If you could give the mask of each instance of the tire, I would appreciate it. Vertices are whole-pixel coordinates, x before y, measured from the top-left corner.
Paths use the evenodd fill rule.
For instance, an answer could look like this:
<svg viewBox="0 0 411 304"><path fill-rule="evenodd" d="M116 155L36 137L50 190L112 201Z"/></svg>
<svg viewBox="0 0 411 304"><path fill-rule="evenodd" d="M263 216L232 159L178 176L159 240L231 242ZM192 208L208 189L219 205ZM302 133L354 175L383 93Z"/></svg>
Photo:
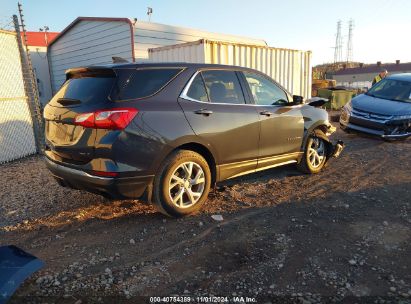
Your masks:
<svg viewBox="0 0 411 304"><path fill-rule="evenodd" d="M327 150L327 145L324 139L321 138L312 133L308 138L304 151L304 154L299 164L298 162L297 168L304 173L311 174L315 174L320 172L326 163L328 155ZM316 130L317 133L321 133L321 135L326 136L322 131Z"/></svg>
<svg viewBox="0 0 411 304"><path fill-rule="evenodd" d="M198 211L207 199L211 183L211 174L209 166L206 160L199 154L195 152L187 150L177 150L165 159L161 166L154 180L153 191L153 203L160 212L168 216L175 217L181 217L192 213Z"/></svg>

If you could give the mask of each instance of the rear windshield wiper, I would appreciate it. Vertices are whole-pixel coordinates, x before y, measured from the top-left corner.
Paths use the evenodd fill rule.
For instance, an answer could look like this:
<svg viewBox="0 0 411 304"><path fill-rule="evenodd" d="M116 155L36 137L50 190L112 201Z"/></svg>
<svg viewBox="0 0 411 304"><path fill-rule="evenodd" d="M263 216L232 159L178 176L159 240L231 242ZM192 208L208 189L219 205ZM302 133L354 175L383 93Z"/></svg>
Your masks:
<svg viewBox="0 0 411 304"><path fill-rule="evenodd" d="M65 98L60 98L56 101L60 104L64 106L74 105L78 105L81 104L81 101L77 99Z"/></svg>

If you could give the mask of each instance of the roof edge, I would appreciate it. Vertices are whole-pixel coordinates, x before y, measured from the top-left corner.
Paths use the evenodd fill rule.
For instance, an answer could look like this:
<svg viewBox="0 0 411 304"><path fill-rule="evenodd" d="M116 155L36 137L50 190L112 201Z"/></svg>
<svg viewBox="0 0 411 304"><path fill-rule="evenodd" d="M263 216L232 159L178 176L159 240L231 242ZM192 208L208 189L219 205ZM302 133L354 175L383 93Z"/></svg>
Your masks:
<svg viewBox="0 0 411 304"><path fill-rule="evenodd" d="M68 31L81 21L110 21L125 22L129 24L130 28L131 37L132 59L134 63L135 61L135 56L134 35L134 28L132 22L129 18L119 17L78 17L73 21L58 34L55 38L47 47L47 53L49 54L50 47L57 41Z"/></svg>
<svg viewBox="0 0 411 304"><path fill-rule="evenodd" d="M312 53L312 51L310 50L302 50L285 48L260 45L250 44L239 42L241 43L226 41L222 41L202 38L198 40L182 43L157 47L153 48L149 48L148 51L149 53L153 53L157 51L162 51L176 48L180 48L193 45L198 45L204 43L204 44L208 43L215 44L228 45L245 46L266 49L271 49L287 51L299 52L308 53Z"/></svg>
<svg viewBox="0 0 411 304"><path fill-rule="evenodd" d="M68 31L75 25L81 21L111 21L126 22L130 24L132 28L132 24L130 18L114 17L80 17L82 16L78 17L62 30L59 34L49 45L49 47L55 43L57 41Z"/></svg>

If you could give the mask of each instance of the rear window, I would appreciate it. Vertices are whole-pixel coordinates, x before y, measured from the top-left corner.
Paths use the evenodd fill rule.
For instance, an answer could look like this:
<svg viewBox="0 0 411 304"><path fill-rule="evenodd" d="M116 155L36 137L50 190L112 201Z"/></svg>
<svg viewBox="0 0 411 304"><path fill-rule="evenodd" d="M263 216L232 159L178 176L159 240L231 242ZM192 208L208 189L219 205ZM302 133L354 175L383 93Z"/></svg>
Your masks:
<svg viewBox="0 0 411 304"><path fill-rule="evenodd" d="M71 105L91 103L106 101L109 95L115 81L115 77L86 77L82 78L72 78L67 80L53 98L52 97L51 103L55 104L64 105Z"/></svg>
<svg viewBox="0 0 411 304"><path fill-rule="evenodd" d="M182 69L180 68L148 68L146 69L131 69L117 70L118 79L112 91L112 100L126 100L143 98L155 94L168 84Z"/></svg>

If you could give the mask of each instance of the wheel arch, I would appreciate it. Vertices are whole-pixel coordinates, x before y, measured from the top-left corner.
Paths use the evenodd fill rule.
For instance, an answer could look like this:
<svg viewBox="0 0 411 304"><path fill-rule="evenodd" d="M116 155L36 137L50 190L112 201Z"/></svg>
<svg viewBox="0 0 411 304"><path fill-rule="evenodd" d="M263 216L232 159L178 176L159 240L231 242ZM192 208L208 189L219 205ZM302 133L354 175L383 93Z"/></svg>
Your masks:
<svg viewBox="0 0 411 304"><path fill-rule="evenodd" d="M316 130L322 131L323 135L319 136L327 142L330 143L330 142L329 138L324 134L326 134L328 130L330 125L328 121L326 120L320 120L315 123L304 129L304 135L301 147L301 152L304 152L309 136L314 133L315 133ZM298 163L301 161L303 156L299 156Z"/></svg>
<svg viewBox="0 0 411 304"><path fill-rule="evenodd" d="M188 150L193 151L201 155L207 162L209 166L212 178L211 184L212 186L216 183L217 177L217 167L215 158L211 151L205 146L199 143L195 142L188 142L190 143L185 143L174 148L170 153L170 154L177 150Z"/></svg>

